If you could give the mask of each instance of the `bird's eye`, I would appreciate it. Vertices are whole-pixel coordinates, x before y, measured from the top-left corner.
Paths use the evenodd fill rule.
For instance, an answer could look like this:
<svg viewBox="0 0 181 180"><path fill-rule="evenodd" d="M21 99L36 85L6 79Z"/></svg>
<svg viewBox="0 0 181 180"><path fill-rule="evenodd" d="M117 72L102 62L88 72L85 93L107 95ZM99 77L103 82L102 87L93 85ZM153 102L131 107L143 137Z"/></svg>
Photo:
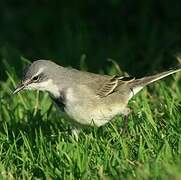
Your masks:
<svg viewBox="0 0 181 180"><path fill-rule="evenodd" d="M39 80L39 76L38 75L33 77L33 81L35 82Z"/></svg>

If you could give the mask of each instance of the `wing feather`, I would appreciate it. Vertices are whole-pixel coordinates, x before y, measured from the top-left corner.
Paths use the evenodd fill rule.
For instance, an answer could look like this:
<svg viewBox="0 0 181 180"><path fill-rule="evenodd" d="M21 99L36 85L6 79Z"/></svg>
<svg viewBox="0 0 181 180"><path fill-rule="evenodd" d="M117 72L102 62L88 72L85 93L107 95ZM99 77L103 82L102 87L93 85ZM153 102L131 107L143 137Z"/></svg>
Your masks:
<svg viewBox="0 0 181 180"><path fill-rule="evenodd" d="M126 77L114 76L112 77L105 82L102 87L98 90L97 95L98 97L102 98L107 96L111 94L116 91L117 87L121 85L122 84L124 84L132 81L136 79L132 77Z"/></svg>

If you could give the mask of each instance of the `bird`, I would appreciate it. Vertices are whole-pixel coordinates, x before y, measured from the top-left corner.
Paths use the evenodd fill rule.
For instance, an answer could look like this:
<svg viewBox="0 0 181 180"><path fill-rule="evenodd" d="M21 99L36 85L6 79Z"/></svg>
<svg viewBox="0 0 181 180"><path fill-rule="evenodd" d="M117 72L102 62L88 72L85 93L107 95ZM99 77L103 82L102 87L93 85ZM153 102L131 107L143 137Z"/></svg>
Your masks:
<svg viewBox="0 0 181 180"><path fill-rule="evenodd" d="M52 61L48 60L36 60L28 67L24 74L20 83L14 90L13 95L21 91L26 89L31 90L35 90L44 91L48 92L51 98L59 110L68 116L73 128L72 133L78 136L79 129L83 127L87 127L94 126L99 127L104 125L108 123L117 116L121 116L125 117L127 123L127 118L132 110L128 106L128 102L139 92L146 86L154 82L172 74L181 71L181 67L179 67L149 76L138 78L131 77L103 75L79 70L73 68L61 66Z"/></svg>

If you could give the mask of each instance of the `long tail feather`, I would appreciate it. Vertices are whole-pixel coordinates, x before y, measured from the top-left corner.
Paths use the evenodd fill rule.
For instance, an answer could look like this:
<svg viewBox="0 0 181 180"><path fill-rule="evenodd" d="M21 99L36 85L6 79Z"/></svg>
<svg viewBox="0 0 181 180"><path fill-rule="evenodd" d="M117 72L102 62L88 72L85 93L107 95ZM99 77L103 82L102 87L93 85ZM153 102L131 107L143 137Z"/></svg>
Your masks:
<svg viewBox="0 0 181 180"><path fill-rule="evenodd" d="M135 81L130 82L130 87L132 88L134 95L137 93L143 88L147 85L152 83L156 81L161 79L170 75L178 72L181 71L181 67L177 68L172 70L170 70L160 73L150 76L144 77L139 79L133 80Z"/></svg>

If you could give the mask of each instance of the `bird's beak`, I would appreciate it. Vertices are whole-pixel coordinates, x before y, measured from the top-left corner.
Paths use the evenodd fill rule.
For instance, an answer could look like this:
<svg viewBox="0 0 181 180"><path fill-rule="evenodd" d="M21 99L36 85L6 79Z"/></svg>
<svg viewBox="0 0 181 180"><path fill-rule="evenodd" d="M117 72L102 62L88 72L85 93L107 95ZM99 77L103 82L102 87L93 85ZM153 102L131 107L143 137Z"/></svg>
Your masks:
<svg viewBox="0 0 181 180"><path fill-rule="evenodd" d="M16 88L12 94L14 95L15 94L21 91L27 87L29 83L30 84L31 83L31 79L27 79L29 80L22 81Z"/></svg>
<svg viewBox="0 0 181 180"><path fill-rule="evenodd" d="M16 88L13 93L13 95L21 91L25 88L25 84L24 83L20 83Z"/></svg>

